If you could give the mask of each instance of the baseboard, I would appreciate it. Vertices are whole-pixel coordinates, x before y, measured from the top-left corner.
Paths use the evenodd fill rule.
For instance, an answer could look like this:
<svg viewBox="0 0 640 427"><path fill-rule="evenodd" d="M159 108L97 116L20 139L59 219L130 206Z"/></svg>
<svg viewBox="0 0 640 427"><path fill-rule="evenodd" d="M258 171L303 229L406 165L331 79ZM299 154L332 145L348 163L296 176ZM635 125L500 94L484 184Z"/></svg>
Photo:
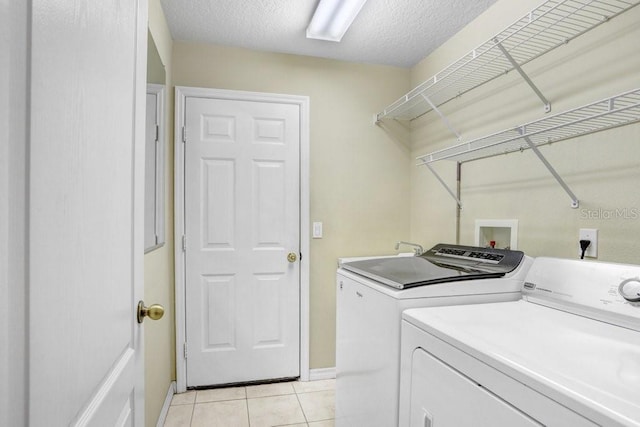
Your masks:
<svg viewBox="0 0 640 427"><path fill-rule="evenodd" d="M335 366L331 368L326 368L310 369L309 374L309 381L319 380L332 379L336 378L336 373Z"/></svg>
<svg viewBox="0 0 640 427"><path fill-rule="evenodd" d="M166 419L171 402L174 395L176 391L176 382L172 381L169 386L165 399L165 400L156 424L156 427L163 427Z"/></svg>

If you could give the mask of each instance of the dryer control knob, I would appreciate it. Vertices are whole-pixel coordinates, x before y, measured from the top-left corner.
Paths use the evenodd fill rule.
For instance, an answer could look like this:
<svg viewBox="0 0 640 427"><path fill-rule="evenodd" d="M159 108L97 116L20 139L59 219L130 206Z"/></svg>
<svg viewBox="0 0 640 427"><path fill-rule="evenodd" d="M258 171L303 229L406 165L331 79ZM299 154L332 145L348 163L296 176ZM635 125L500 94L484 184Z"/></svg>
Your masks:
<svg viewBox="0 0 640 427"><path fill-rule="evenodd" d="M625 280L620 283L618 290L621 296L630 302L640 302L640 278L631 278Z"/></svg>

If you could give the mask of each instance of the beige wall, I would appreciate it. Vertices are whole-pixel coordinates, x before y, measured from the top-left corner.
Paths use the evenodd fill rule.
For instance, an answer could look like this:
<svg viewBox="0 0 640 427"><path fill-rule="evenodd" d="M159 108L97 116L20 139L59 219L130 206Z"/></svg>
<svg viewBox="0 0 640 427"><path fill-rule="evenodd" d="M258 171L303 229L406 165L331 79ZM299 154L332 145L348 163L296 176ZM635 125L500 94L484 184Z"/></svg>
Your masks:
<svg viewBox="0 0 640 427"><path fill-rule="evenodd" d="M175 42L173 54L173 85L303 95L310 96L311 221L323 221L325 238L311 240L310 273L310 368L335 367L335 273L337 257L345 256L392 253L395 241L409 237L409 171L410 153L407 133L394 132L393 136L372 124L373 114L390 100L409 90L409 70L391 67L357 64L300 56L268 53L211 45Z"/></svg>
<svg viewBox="0 0 640 427"><path fill-rule="evenodd" d="M144 296L146 304L159 303L165 307L165 316L159 321L145 321L145 418L147 426L155 426L171 382L175 379L175 357L174 264L173 251L174 245L173 222L173 92L170 85L171 73L172 39L159 0L149 0L149 30L154 39L161 59L165 67L167 87L165 95L166 119L167 123L165 130L166 139L165 190L165 245L145 255L145 285Z"/></svg>
<svg viewBox="0 0 640 427"><path fill-rule="evenodd" d="M599 228L599 260L638 263L640 246L640 218L633 218L633 212L640 213L640 202L637 187L640 180L640 123L619 128L545 146L542 151L579 198L580 209L571 209L568 197L531 151L467 163L462 166L462 183L461 244L472 244L475 219L519 219L519 248L533 256L543 255L576 258L579 228ZM636 8L523 67L552 104L553 114L639 87L640 53L640 8ZM443 110L466 141L512 127L545 116L541 102L515 72L511 73L444 105ZM455 241L455 203L425 167L413 167L411 174L411 239L430 245L442 241ZM538 0L517 1L499 0L495 5L412 70L412 87L418 84L495 34L539 4ZM412 122L413 157L456 143L434 112ZM455 189L455 163L443 162L434 166ZM608 218L611 211L626 209L629 217Z"/></svg>

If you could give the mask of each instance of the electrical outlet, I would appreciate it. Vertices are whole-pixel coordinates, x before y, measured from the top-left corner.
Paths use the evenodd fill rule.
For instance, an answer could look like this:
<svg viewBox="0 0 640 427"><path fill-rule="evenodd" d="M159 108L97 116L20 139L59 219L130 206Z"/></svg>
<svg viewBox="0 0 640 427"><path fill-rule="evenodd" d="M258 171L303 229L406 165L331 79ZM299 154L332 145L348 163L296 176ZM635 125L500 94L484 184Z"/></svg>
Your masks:
<svg viewBox="0 0 640 427"><path fill-rule="evenodd" d="M579 229L579 240L588 240L591 242L585 253L585 257L597 258L598 240L598 229ZM582 251L578 241L578 250L580 256Z"/></svg>

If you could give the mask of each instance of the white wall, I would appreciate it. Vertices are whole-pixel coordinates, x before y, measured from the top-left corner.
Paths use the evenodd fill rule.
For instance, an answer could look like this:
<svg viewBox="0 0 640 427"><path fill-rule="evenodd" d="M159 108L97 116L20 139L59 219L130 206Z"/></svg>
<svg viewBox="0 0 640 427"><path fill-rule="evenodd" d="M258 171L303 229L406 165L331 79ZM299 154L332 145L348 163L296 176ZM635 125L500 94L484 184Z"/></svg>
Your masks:
<svg viewBox="0 0 640 427"><path fill-rule="evenodd" d="M464 207L461 214L461 244L472 244L475 219L519 219L519 248L534 256L544 255L577 258L578 228L598 228L600 232L599 260L640 263L640 218L588 219L591 213L621 209L640 209L637 185L640 180L640 123L542 147L542 151L581 201L580 209L571 209L568 197L531 151L463 164L461 197ZM640 6L622 15L525 66L525 70L552 104L553 114L639 87L640 53ZM453 125L469 140L544 117L543 105L518 75L513 72L444 105L443 110ZM518 1L500 0L412 70L412 85L415 86L491 37L542 2L538 0ZM428 244L455 240L455 202L425 167L414 167L412 171L412 239ZM457 143L433 112L412 122L413 155L417 156ZM455 189L455 163L441 162L434 166Z"/></svg>
<svg viewBox="0 0 640 427"><path fill-rule="evenodd" d="M26 367L24 362L26 353L26 313L25 298L26 292L25 267L25 218L26 124L27 26L27 5L23 2L4 0L0 3L0 86L0 184L0 379L0 426L26 425Z"/></svg>

